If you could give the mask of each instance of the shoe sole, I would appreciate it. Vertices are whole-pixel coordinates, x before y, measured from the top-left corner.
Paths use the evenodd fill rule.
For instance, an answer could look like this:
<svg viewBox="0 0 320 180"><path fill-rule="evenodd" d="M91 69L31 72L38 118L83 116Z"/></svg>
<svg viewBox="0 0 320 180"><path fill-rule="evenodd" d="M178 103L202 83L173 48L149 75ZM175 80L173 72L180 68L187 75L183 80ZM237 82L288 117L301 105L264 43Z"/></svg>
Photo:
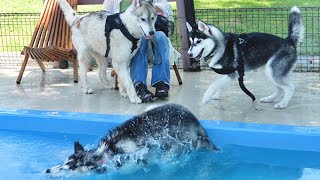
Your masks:
<svg viewBox="0 0 320 180"><path fill-rule="evenodd" d="M168 93L159 93L154 96L160 98L164 98L168 97Z"/></svg>

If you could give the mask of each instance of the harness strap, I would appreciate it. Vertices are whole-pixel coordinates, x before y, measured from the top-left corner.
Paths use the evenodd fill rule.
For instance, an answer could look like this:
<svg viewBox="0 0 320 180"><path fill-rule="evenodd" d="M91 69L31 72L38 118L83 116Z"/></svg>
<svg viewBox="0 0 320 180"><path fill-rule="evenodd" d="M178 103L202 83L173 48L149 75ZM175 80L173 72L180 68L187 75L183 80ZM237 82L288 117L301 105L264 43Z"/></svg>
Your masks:
<svg viewBox="0 0 320 180"><path fill-rule="evenodd" d="M152 64L156 64L157 65L161 64L162 60L162 57L160 52L159 49L157 42L153 37L151 40L147 40L151 43L151 47L147 47L149 48L148 51L149 49L152 53L152 57L153 56L150 60L150 57L149 59ZM157 58L155 62L155 60L156 56L154 55L158 54L158 58ZM153 55L153 49L155 53Z"/></svg>
<svg viewBox="0 0 320 180"><path fill-rule="evenodd" d="M119 15L121 14L119 13L115 13L117 14L108 15L106 20L105 29L105 34L106 38L107 46L105 57L109 57L108 56L110 49L110 32L114 29L119 29L126 38L129 39L132 43L131 54L137 47L137 43L140 40L132 36L128 30L122 22Z"/></svg>
<svg viewBox="0 0 320 180"><path fill-rule="evenodd" d="M236 48L238 52L237 54L239 58L235 59L239 62L238 63L237 67L230 66L221 68L222 69L218 69L211 67L212 70L219 74L230 74L236 71L238 71L239 77L238 79L240 88L242 89L242 91L250 97L251 97L252 101L255 101L256 98L255 97L245 86L243 82L244 72L244 60L242 54L242 50L245 46L246 42L245 40L247 35L245 34L240 34L239 36L235 35L230 35L233 42L236 42Z"/></svg>
<svg viewBox="0 0 320 180"><path fill-rule="evenodd" d="M236 68L232 66L230 67L231 66L223 68L222 69L218 69L211 67L211 69L215 72L219 74L225 74L223 75L227 74L230 74L238 70L236 66Z"/></svg>
<svg viewBox="0 0 320 180"><path fill-rule="evenodd" d="M207 56L203 58L206 60L206 61L210 59L215 55L215 52L217 48L216 45Z"/></svg>
<svg viewBox="0 0 320 180"><path fill-rule="evenodd" d="M237 68L239 76L238 81L239 81L239 85L243 92L247 94L250 98L251 96L252 101L255 101L256 99L254 95L246 88L243 82L243 78L245 74L244 73L244 60L242 54L242 50L246 43L245 38L246 34L240 34L238 38L239 43L236 43L236 47L237 47L239 53L238 54L238 68Z"/></svg>

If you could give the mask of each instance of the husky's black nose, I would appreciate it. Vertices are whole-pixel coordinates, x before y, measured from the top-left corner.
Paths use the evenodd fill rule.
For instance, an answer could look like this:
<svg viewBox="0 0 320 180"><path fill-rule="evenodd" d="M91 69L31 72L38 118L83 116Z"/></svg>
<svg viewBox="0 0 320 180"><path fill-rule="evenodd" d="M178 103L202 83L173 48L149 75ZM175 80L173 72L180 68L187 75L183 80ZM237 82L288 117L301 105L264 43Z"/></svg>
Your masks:
<svg viewBox="0 0 320 180"><path fill-rule="evenodd" d="M48 169L47 168L46 173L50 173L51 171L52 170Z"/></svg>
<svg viewBox="0 0 320 180"><path fill-rule="evenodd" d="M154 35L155 32L154 31L150 31L149 34L150 36Z"/></svg>

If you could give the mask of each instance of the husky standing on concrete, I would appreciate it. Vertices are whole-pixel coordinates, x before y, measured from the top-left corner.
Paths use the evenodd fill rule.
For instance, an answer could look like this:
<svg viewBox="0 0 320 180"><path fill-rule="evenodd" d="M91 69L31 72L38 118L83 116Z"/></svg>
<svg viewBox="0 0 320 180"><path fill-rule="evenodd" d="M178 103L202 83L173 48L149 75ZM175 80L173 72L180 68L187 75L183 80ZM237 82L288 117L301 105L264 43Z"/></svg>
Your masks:
<svg viewBox="0 0 320 180"><path fill-rule="evenodd" d="M216 72L224 75L210 85L205 94L202 100L203 103L208 103L212 99L216 100L219 99L223 88L238 76L239 84L242 90L254 100L256 99L244 86L243 81L244 71L253 70L265 65L265 74L277 87L276 92L259 100L263 103L268 103L272 102L284 92L284 97L280 102L274 105L274 108L279 109L286 108L294 93L294 86L289 80L289 76L294 67L297 57L297 46L299 42L302 42L304 29L302 23L300 11L297 7L292 7L289 19L288 37L284 39L270 34L262 33L235 34L231 33L225 33L215 26L207 25L199 20L197 28L192 28L187 22L191 45L188 51L189 56L193 58L207 60L210 68Z"/></svg>
<svg viewBox="0 0 320 180"><path fill-rule="evenodd" d="M166 159L169 157L178 157L193 150L217 150L217 148L210 140L205 130L201 125L196 117L188 110L180 105L170 104L159 106L129 120L113 130L101 140L97 148L86 151L80 143L75 142L74 147L74 153L61 165L55 166L46 170L46 174L53 176L63 176L69 173L89 172L104 173L113 169L113 164L115 168L120 170L127 169L130 165L136 167L128 169L134 169L158 162L162 159Z"/></svg>
<svg viewBox="0 0 320 180"><path fill-rule="evenodd" d="M114 68L119 77L119 84L120 92L123 97L129 97L132 103L141 103L141 99L137 95L130 77L129 71L129 67L131 59L136 52L137 48L137 45L131 41L133 38L136 42L144 35L148 38L154 34L155 30L154 26L156 19L156 12L152 0L146 1L133 0L131 6L119 16L121 21L119 24L126 28L131 39L129 40L119 29L114 29L108 32L109 39L107 39L105 29L116 24L113 22L106 26L106 20L109 15L107 12L90 13L79 17L66 0L59 0L59 4L66 18L67 22L71 28L73 44L77 52L80 69L80 78L82 91L87 94L91 94L95 91L87 85L87 72L89 64L94 57L99 65L99 76L103 84L107 89L112 87L107 80L106 75L108 60L111 60ZM107 44L107 40L111 43Z"/></svg>

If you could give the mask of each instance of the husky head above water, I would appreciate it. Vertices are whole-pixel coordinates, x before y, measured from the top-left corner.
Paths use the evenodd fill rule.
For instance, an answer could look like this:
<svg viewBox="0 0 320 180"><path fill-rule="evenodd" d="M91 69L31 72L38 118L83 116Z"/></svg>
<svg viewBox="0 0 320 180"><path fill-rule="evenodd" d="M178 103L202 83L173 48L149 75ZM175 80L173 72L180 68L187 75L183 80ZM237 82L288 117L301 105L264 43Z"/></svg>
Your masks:
<svg viewBox="0 0 320 180"><path fill-rule="evenodd" d="M159 106L129 120L113 130L101 140L97 148L87 151L76 141L74 145L74 153L61 165L55 166L45 171L50 176L65 176L71 174L94 172L92 173L105 173L114 170L118 170L121 172L131 169L134 171L145 166L160 163L159 160L168 161L168 157L180 157L185 154L194 150L219 150L210 140L205 130L201 125L197 118L189 111L180 105L170 104L169 105ZM161 164L167 164L162 162Z"/></svg>
<svg viewBox="0 0 320 180"><path fill-rule="evenodd" d="M189 57L194 58L197 60L203 60L207 61L210 60L209 64L215 64L223 54L225 48L224 39L224 35L222 31L218 28L214 26L208 25L199 20L197 25L193 27L187 22L186 23L189 34L190 47L188 51L188 53Z"/></svg>
<svg viewBox="0 0 320 180"><path fill-rule="evenodd" d="M130 5L126 11L127 12L132 13L137 19L137 21L133 21L134 23L138 22L138 25L141 29L145 37L145 38L150 39L154 34L156 30L155 29L155 24L157 16L156 15L156 11L154 5L153 0L133 0L131 7Z"/></svg>
<svg viewBox="0 0 320 180"><path fill-rule="evenodd" d="M74 154L68 157L62 165L58 165L48 169L46 171L47 174L51 174L53 176L63 176L68 174L69 173L78 173L82 172L83 173L91 171L93 172L102 173L106 171L106 168L102 166L103 162L104 164L103 157L93 150L85 151L83 147L79 142L75 142L74 145Z"/></svg>

